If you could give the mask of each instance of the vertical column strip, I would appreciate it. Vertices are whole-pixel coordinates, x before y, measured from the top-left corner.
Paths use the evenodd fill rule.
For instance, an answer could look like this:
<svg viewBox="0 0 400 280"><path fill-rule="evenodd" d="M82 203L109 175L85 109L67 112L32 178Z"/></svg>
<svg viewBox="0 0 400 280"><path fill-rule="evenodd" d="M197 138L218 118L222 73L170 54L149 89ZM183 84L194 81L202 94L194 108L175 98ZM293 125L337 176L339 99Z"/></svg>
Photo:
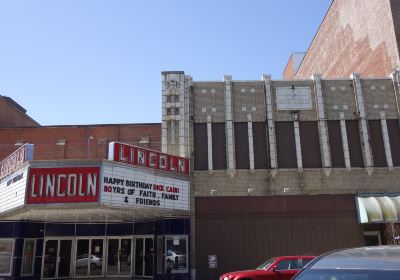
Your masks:
<svg viewBox="0 0 400 280"><path fill-rule="evenodd" d="M385 111L381 111L380 113L381 119L381 126L383 138L384 147L385 151L386 160L389 170L393 170L393 163L392 159L391 150L388 132Z"/></svg>
<svg viewBox="0 0 400 280"><path fill-rule="evenodd" d="M266 110L267 121L268 127L268 136L269 152L271 164L271 169L277 169L278 167L277 162L276 141L275 126L273 118L272 96L271 87L271 76L269 75L263 75L262 80L263 78L265 90Z"/></svg>
<svg viewBox="0 0 400 280"><path fill-rule="evenodd" d="M360 76L357 74L352 74L351 77L353 80L355 93L356 97L356 101L358 109L360 120L362 139L363 143L363 147L365 166L368 168L373 167L372 157L369 138L366 118L365 107L362 89L360 80Z"/></svg>
<svg viewBox="0 0 400 280"><path fill-rule="evenodd" d="M339 113L340 117L340 122L341 134L343 150L345 163L346 168L349 172L351 169L351 163L350 158L348 141L346 125L345 120L344 112L341 112Z"/></svg>
<svg viewBox="0 0 400 280"><path fill-rule="evenodd" d="M250 170L254 171L255 167L254 158L254 147L253 136L252 119L252 115L250 114L247 115L248 125L248 138L249 152Z"/></svg>
<svg viewBox="0 0 400 280"><path fill-rule="evenodd" d="M207 115L207 132L208 156L208 170L211 171L213 170L213 160L212 141L212 129L211 116L209 115Z"/></svg>
<svg viewBox="0 0 400 280"><path fill-rule="evenodd" d="M166 82L165 84L166 79L166 75L163 75L162 90L162 120L161 139L161 150L163 153L167 153L168 139L168 131L167 114L167 110L166 106L167 100L167 95Z"/></svg>
<svg viewBox="0 0 400 280"><path fill-rule="evenodd" d="M225 86L225 100L226 108L225 112L226 126L227 151L228 167L228 172L233 172L235 168L234 147L234 134L233 130L232 105L232 78L229 74L224 76Z"/></svg>
<svg viewBox="0 0 400 280"><path fill-rule="evenodd" d="M319 119L318 124L321 143L322 148L323 166L325 168L331 168L332 164L331 163L331 157L330 153L328 137L328 133L325 115L324 106L321 83L321 75L313 75L315 85L316 99L317 111Z"/></svg>
<svg viewBox="0 0 400 280"><path fill-rule="evenodd" d="M294 120L294 132L295 138L296 154L298 170L300 172L302 172L303 168L302 160L301 145L300 135L299 126L299 122L298 120Z"/></svg>

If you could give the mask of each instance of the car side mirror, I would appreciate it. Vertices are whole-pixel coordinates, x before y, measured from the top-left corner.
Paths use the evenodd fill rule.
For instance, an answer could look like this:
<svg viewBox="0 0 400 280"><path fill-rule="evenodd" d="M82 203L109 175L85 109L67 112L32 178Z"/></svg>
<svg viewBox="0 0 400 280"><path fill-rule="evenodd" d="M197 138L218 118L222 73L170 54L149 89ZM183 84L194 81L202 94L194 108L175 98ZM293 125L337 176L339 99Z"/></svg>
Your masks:
<svg viewBox="0 0 400 280"><path fill-rule="evenodd" d="M279 272L281 270L279 270L277 265L275 265L271 267L271 270L275 272Z"/></svg>

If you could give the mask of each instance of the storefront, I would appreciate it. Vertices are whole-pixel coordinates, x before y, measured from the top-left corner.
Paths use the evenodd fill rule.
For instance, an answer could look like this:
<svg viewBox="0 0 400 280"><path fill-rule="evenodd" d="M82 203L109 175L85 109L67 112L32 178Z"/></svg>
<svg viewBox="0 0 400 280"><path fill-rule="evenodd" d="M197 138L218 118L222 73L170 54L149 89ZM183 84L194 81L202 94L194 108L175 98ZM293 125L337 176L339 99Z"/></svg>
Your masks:
<svg viewBox="0 0 400 280"><path fill-rule="evenodd" d="M190 234L188 166L187 159L175 157L140 148L119 143L110 143L109 160L45 161L32 161L24 155L29 153L25 145L10 157L20 160L5 159L1 165L2 175L0 182L0 277L12 279L45 279L113 277L164 279L169 276L190 279Z"/></svg>

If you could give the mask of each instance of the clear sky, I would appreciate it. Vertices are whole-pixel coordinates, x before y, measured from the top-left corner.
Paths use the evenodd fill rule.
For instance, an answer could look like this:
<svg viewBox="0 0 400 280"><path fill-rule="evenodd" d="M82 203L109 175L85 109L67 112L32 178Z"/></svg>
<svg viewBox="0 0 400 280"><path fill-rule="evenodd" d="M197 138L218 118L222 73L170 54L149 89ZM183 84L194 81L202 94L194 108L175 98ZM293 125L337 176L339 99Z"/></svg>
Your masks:
<svg viewBox="0 0 400 280"><path fill-rule="evenodd" d="M291 53L298 51L306 51L332 0L116 0L35 0L0 0L0 94L11 97L28 111L28 115L43 125L133 123L152 123L161 121L161 71L182 70L196 80L222 80L224 75L232 75L234 80L259 80L262 74L271 74L273 79L281 79L283 70Z"/></svg>

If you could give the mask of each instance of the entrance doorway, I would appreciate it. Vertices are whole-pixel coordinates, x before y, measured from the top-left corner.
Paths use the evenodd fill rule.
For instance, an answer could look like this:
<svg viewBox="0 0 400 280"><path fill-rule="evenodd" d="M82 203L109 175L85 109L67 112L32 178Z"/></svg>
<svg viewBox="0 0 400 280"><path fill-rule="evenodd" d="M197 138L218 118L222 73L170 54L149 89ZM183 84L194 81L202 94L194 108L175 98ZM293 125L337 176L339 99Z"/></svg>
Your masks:
<svg viewBox="0 0 400 280"><path fill-rule="evenodd" d="M153 277L154 255L154 236L143 236L141 237L135 237L135 271L134 275L138 277Z"/></svg>
<svg viewBox="0 0 400 280"><path fill-rule="evenodd" d="M45 240L44 249L44 259L42 271L42 277L47 279L50 278L66 278L71 277L71 265L72 243L72 239L63 239L61 240Z"/></svg>
<svg viewBox="0 0 400 280"><path fill-rule="evenodd" d="M132 238L108 238L108 245L107 250L108 248L107 267L107 276L127 276L131 275L132 253Z"/></svg>
<svg viewBox="0 0 400 280"><path fill-rule="evenodd" d="M366 231L363 233L364 235L365 246L375 246L380 245L382 244L380 231Z"/></svg>
<svg viewBox="0 0 400 280"><path fill-rule="evenodd" d="M104 239L99 239L93 238L91 239L78 239L76 243L76 249L75 272L75 276L102 276L103 274L104 244Z"/></svg>

